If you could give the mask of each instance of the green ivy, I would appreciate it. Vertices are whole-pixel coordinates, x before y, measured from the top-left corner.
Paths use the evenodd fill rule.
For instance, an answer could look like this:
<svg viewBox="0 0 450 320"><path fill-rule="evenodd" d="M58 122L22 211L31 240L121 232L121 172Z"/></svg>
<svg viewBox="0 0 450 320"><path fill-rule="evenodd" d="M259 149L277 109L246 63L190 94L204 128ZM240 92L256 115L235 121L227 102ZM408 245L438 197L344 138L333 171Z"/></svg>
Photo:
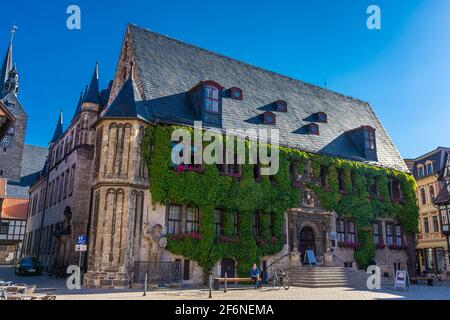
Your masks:
<svg viewBox="0 0 450 320"><path fill-rule="evenodd" d="M354 253L355 259L360 266L366 266L375 254L375 246L372 239L371 222L377 217L392 217L398 219L406 232L416 232L418 217L415 192L415 180L409 175L398 171L370 166L361 163L313 154L293 149L280 147L280 167L272 182L266 175L258 182L253 179L253 165L243 164L242 175L239 179L221 175L215 165L204 165L204 173L187 172L177 173L171 168L171 134L176 126L149 125L146 130L142 146L143 155L148 167L150 179L150 187L153 203L174 203L191 205L200 208L200 225L201 239L169 239L167 248L170 252L194 259L207 272L219 261L224 258L236 258L238 274L247 275L252 263L257 262L263 255L274 255L282 250L281 238L284 215L287 209L299 207L300 191L292 186L289 172L291 161L296 161L299 174L305 174L307 166L307 160L311 160L313 176L319 177L321 170L325 173L328 186L324 187L317 183L307 184L317 195L323 209L336 212L340 217L346 216L355 219L358 231L359 248ZM229 236L233 233L232 212L238 212L239 220L239 240L219 244L215 240L215 208L219 208L225 211L224 225L225 235ZM390 176L400 181L405 201L399 204L390 200L388 184ZM253 214L258 211L263 212L262 227L262 239L254 240L252 226ZM379 184L379 197L370 197L367 186L375 181ZM337 169L344 171L344 179L345 193L339 190ZM246 141L246 149L248 153L250 142ZM269 228L272 219L272 233ZM194 129L186 128L192 133Z"/></svg>

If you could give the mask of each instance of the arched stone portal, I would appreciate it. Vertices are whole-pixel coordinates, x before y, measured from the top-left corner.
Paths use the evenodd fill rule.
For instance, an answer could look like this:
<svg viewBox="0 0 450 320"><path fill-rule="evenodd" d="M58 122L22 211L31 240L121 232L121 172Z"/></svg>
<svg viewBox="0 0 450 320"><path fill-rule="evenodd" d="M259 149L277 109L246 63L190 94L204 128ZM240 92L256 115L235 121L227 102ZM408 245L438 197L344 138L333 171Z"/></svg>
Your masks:
<svg viewBox="0 0 450 320"><path fill-rule="evenodd" d="M234 259L233 259L226 258L221 261L221 277L224 277L226 272L228 278L234 278L235 276L235 272L236 266L235 268L235 263Z"/></svg>
<svg viewBox="0 0 450 320"><path fill-rule="evenodd" d="M316 255L316 248L315 237L313 229L307 226L302 228L299 235L299 239L298 244L299 244L298 249L303 255L307 250L312 250Z"/></svg>

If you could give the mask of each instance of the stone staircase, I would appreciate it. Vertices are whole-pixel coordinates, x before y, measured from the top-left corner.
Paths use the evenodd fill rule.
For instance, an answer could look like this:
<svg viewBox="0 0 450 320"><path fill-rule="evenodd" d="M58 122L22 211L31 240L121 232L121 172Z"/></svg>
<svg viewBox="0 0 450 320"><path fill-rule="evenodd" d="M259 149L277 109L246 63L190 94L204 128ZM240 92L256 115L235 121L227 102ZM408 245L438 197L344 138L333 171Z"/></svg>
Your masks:
<svg viewBox="0 0 450 320"><path fill-rule="evenodd" d="M361 270L356 270L352 268L336 267L315 267L299 266L289 268L289 274L292 286L315 288L321 288L342 287L358 289L367 289L366 283L369 276L367 273ZM388 288L393 286L393 280L386 279L382 277L381 284L382 288Z"/></svg>

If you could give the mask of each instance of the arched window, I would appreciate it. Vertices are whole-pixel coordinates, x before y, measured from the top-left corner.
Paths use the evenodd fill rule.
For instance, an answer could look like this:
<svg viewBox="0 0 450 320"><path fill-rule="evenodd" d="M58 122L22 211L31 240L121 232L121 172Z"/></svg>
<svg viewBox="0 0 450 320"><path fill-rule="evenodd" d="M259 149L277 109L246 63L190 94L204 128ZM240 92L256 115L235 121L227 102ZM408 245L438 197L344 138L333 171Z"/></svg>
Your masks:
<svg viewBox="0 0 450 320"><path fill-rule="evenodd" d="M430 191L429 189L430 195L430 199L433 201L435 198L435 191L434 186L430 186Z"/></svg>
<svg viewBox="0 0 450 320"><path fill-rule="evenodd" d="M426 203L426 196L425 189L423 188L421 188L420 195L422 205L425 205Z"/></svg>
<svg viewBox="0 0 450 320"><path fill-rule="evenodd" d="M422 164L421 166L420 164L417 168L418 172L418 176L419 178L423 176L424 176L424 172Z"/></svg>
<svg viewBox="0 0 450 320"><path fill-rule="evenodd" d="M426 165L426 175L432 175L433 173L433 166L432 162L427 162Z"/></svg>

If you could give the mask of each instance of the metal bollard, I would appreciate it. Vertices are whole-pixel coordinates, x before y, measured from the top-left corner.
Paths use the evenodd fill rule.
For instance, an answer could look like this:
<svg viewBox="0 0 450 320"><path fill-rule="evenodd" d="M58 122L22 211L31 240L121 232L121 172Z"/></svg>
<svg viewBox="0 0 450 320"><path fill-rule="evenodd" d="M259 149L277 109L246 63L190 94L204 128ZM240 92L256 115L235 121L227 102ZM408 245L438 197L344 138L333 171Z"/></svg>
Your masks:
<svg viewBox="0 0 450 320"><path fill-rule="evenodd" d="M212 298L212 274L210 274L209 279L209 298Z"/></svg>
<svg viewBox="0 0 450 320"><path fill-rule="evenodd" d="M146 296L147 294L148 277L148 273L145 273L144 287L144 291L143 296Z"/></svg>
<svg viewBox="0 0 450 320"><path fill-rule="evenodd" d="M224 276L225 276L224 291L224 293L227 293L227 272L225 272Z"/></svg>

